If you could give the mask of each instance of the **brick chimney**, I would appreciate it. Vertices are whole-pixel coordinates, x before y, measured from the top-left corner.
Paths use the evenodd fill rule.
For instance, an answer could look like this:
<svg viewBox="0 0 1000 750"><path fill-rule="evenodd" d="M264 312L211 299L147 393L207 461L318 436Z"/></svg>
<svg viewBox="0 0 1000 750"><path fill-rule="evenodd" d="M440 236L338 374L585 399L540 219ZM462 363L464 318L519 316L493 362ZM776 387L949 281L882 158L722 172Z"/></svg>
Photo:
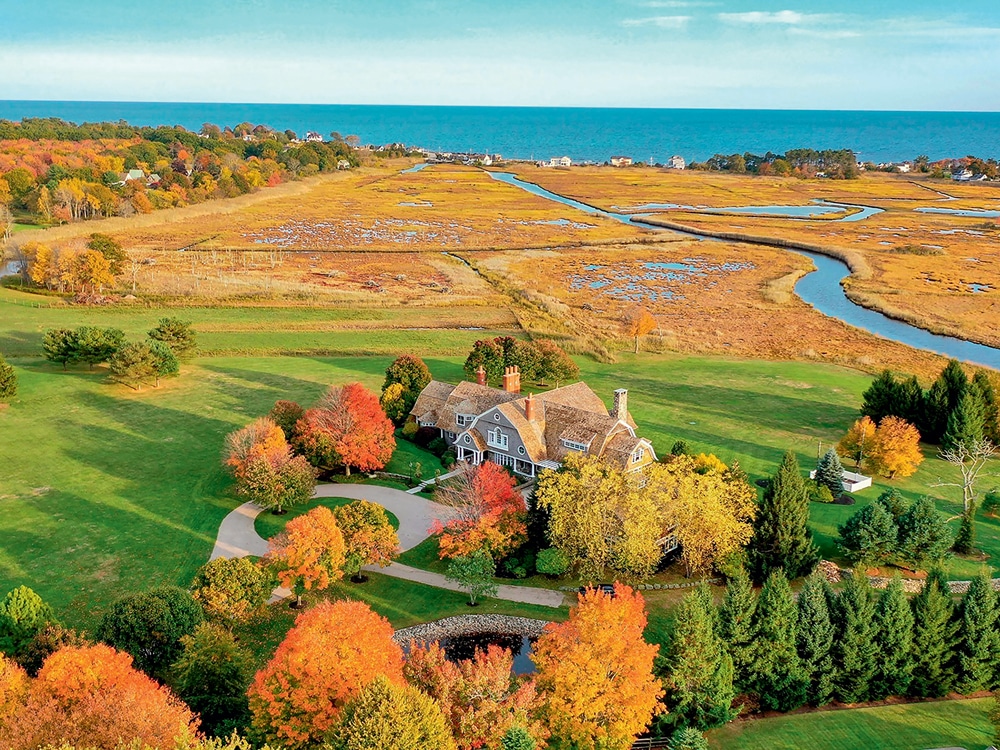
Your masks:
<svg viewBox="0 0 1000 750"><path fill-rule="evenodd" d="M525 401L525 417L529 422L533 422L536 417L536 403L533 394L529 394Z"/></svg>
<svg viewBox="0 0 1000 750"><path fill-rule="evenodd" d="M481 364L476 371L476 381L478 385L483 386L487 384L486 372L483 366Z"/></svg>
<svg viewBox="0 0 1000 750"><path fill-rule="evenodd" d="M512 393L520 393L521 388L519 368L516 366L505 367L503 378L503 390Z"/></svg>
<svg viewBox="0 0 1000 750"><path fill-rule="evenodd" d="M627 399L628 393L627 389L618 389L614 391L614 401L611 416L620 421L627 421L628 411Z"/></svg>

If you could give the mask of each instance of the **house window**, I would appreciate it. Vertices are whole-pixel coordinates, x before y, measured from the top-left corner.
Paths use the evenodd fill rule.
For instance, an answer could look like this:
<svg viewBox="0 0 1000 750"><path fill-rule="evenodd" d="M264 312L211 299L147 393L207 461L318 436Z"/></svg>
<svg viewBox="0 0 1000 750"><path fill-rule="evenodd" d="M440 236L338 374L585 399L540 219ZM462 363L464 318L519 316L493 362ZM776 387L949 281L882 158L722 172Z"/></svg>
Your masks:
<svg viewBox="0 0 1000 750"><path fill-rule="evenodd" d="M453 432L447 431L449 432L446 432L447 439L450 441L454 441L457 435Z"/></svg>
<svg viewBox="0 0 1000 750"><path fill-rule="evenodd" d="M501 431L499 427L494 430L487 432L487 441L490 446L500 448L504 450L508 449L508 436Z"/></svg>
<svg viewBox="0 0 1000 750"><path fill-rule="evenodd" d="M475 419L474 415L457 414L456 417L456 424L459 426L466 426L472 423Z"/></svg>
<svg viewBox="0 0 1000 750"><path fill-rule="evenodd" d="M587 446L583 443L576 441L568 440L564 439L561 441L563 446L570 450L581 452L586 451Z"/></svg>
<svg viewBox="0 0 1000 750"><path fill-rule="evenodd" d="M640 446L633 453L631 459L633 463L641 461L645 453L644 448Z"/></svg>
<svg viewBox="0 0 1000 750"><path fill-rule="evenodd" d="M470 435L466 434L464 437L464 442L467 444L471 443L471 439Z"/></svg>
<svg viewBox="0 0 1000 750"><path fill-rule="evenodd" d="M519 455L525 455L525 449L523 445L522 446L518 446L518 451Z"/></svg>
<svg viewBox="0 0 1000 750"><path fill-rule="evenodd" d="M501 419L499 412L495 412L494 415L495 422L496 421L500 421L500 417Z"/></svg>

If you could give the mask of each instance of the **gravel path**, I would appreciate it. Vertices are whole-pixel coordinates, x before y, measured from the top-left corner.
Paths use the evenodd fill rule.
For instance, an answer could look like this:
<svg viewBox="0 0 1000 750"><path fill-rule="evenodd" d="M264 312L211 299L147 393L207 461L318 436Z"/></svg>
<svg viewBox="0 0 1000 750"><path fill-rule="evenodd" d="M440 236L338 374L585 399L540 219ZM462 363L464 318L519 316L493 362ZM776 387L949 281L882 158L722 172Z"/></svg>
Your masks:
<svg viewBox="0 0 1000 750"><path fill-rule="evenodd" d="M447 508L429 500L397 489L374 485L324 484L316 488L315 496L368 500L381 505L399 519L398 534L401 552L411 549L427 538L433 521L447 518ZM221 523L211 559L265 555L269 543L257 534L253 521L263 510L253 503L245 503L228 514ZM461 591L460 587L440 574L397 563L385 567L369 566L365 570L452 591ZM564 592L522 586L500 585L496 598L509 601L559 608L564 602ZM292 595L288 589L275 589L272 601Z"/></svg>

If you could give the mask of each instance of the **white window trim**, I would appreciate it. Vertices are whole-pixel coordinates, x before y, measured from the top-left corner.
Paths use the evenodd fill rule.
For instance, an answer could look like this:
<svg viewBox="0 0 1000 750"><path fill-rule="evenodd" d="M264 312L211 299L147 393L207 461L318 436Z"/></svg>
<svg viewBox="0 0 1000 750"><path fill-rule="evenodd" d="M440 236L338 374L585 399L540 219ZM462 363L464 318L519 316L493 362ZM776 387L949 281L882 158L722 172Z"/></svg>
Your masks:
<svg viewBox="0 0 1000 750"><path fill-rule="evenodd" d="M499 448L503 450L507 450L509 446L509 437L501 431L498 426L496 429L487 431L487 442L490 447Z"/></svg>
<svg viewBox="0 0 1000 750"><path fill-rule="evenodd" d="M633 463L641 461L645 454L645 448L641 446L633 452L631 459Z"/></svg>
<svg viewBox="0 0 1000 750"><path fill-rule="evenodd" d="M581 452L585 452L587 449L587 444L581 443L581 442L564 439L562 439L561 442L563 446L570 450Z"/></svg>

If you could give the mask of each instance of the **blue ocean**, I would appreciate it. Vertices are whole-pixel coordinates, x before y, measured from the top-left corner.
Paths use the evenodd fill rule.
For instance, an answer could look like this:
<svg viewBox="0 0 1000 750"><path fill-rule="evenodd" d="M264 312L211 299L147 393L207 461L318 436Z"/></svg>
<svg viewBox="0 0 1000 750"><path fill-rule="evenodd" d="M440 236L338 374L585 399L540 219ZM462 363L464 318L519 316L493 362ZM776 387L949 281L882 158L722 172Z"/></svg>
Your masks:
<svg viewBox="0 0 1000 750"><path fill-rule="evenodd" d="M910 160L923 153L935 159L973 155L983 158L1000 158L1000 113L678 109L638 109L248 104L57 101L0 101L0 118L57 117L77 123L124 120L137 125L180 125L196 131L204 122L230 126L246 121L303 134L308 131L359 135L363 143L383 144L394 142L436 150L498 153L508 158L546 158L566 155L575 160L605 161L612 155L627 155L637 160L662 162L676 153L689 161L706 159L716 153L783 152L792 148L851 148L861 160L878 162Z"/></svg>

